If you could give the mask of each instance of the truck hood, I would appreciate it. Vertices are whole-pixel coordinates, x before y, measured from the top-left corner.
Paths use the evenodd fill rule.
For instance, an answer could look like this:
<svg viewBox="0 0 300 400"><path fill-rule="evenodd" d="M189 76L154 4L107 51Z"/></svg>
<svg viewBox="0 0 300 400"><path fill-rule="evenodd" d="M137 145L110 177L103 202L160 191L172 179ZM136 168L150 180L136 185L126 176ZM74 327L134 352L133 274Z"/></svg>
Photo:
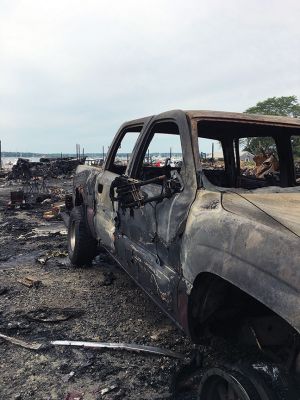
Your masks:
<svg viewBox="0 0 300 400"><path fill-rule="evenodd" d="M225 192L222 197L222 205L226 210L251 219L255 219L258 223L262 223L282 231L289 231L300 238L300 193L273 193L243 193Z"/></svg>

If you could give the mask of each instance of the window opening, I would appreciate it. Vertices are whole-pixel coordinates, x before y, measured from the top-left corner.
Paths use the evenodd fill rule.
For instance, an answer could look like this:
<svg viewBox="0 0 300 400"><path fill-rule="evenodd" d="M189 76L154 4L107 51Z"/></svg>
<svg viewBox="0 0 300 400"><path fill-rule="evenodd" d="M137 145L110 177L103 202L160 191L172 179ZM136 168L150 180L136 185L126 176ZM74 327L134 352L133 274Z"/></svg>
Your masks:
<svg viewBox="0 0 300 400"><path fill-rule="evenodd" d="M248 188L249 184L251 187L262 187L266 186L279 185L280 181L280 169L279 160L276 143L273 137L269 137L247 137L239 139L239 157L240 161L238 181L239 182L238 186Z"/></svg>
<svg viewBox="0 0 300 400"><path fill-rule="evenodd" d="M113 155L111 163L108 169L110 171L116 173L120 175L124 174L130 161L133 150L138 138L140 133L142 129L142 125L125 131L115 150L115 154Z"/></svg>
<svg viewBox="0 0 300 400"><path fill-rule="evenodd" d="M180 137L178 128L176 124L171 122L162 122L154 125L151 131L150 137L146 145L146 149L142 159L139 178L144 181L166 175L167 178L171 178L180 175L182 164L182 150ZM157 184L163 184L161 183L157 182Z"/></svg>
<svg viewBox="0 0 300 400"><path fill-rule="evenodd" d="M227 175L225 169L224 153L221 141L202 137L198 137L198 144L201 164L206 176L211 182L217 186L228 186L228 182Z"/></svg>

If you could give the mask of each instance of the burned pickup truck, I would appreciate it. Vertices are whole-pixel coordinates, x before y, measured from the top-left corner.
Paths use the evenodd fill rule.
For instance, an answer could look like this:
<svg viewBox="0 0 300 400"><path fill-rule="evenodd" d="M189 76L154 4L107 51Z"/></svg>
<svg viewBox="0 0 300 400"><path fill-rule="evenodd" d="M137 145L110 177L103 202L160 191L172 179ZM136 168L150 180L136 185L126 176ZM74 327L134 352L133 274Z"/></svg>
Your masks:
<svg viewBox="0 0 300 400"><path fill-rule="evenodd" d="M243 346L252 346L286 374L289 389L282 389L286 397L281 397L280 390L270 392L271 382L267 388L249 373L233 372L215 370L206 374L200 386L201 399L262 399L299 398L299 392L295 389L300 371L300 185L300 119L260 116L232 113L178 110L127 122L121 126L112 143L103 168L79 166L75 175L72 201L68 202L70 213L68 240L69 254L72 263L79 266L88 265L95 256L100 245L111 255L166 314L197 343L211 335L222 337ZM159 153L168 153L170 146L177 151L177 161L170 153L158 161ZM119 152L131 154L122 160ZM228 397L217 396L223 391Z"/></svg>

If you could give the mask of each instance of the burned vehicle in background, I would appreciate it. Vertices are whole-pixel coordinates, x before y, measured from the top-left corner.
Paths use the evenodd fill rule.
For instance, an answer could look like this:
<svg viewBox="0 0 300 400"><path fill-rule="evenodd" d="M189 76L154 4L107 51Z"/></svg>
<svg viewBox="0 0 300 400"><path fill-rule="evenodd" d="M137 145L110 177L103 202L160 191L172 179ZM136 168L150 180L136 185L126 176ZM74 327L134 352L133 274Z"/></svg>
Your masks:
<svg viewBox="0 0 300 400"><path fill-rule="evenodd" d="M69 255L73 264L81 266L91 263L99 245L107 250L111 255L166 314L198 344L203 337L214 335L260 351L272 364L273 378L262 379L253 366L252 373L238 371L231 367L209 371L204 376L200 385L200 399L259 399L300 398L297 384L300 371L300 295L300 192L299 149L300 119L260 116L232 113L178 110L128 122L122 125L115 137L102 169L79 165L74 180L73 196L69 206ZM150 148L169 146L175 140L183 161L172 166L168 157L160 166L149 161ZM259 144L269 143L268 153L264 150L253 155L257 163L249 169L249 161L241 161L244 144L254 140ZM133 145L129 162L122 165L117 159L117 154L126 142ZM207 143L213 142L220 148L221 156L207 155ZM275 378L282 375L281 382L274 384ZM274 373L274 364L283 374ZM270 388L277 385L277 391Z"/></svg>

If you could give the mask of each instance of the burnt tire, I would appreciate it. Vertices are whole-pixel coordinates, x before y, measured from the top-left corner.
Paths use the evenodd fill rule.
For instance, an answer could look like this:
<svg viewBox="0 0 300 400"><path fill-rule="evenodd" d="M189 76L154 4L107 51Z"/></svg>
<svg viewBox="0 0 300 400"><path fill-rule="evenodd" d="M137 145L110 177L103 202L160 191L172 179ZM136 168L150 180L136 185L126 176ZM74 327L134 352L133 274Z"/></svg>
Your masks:
<svg viewBox="0 0 300 400"><path fill-rule="evenodd" d="M230 399L239 400L299 400L299 393L292 379L287 375L286 371L275 365L261 362L251 365L241 365L221 366L207 370L202 377L199 388L198 399L205 400L226 400Z"/></svg>
<svg viewBox="0 0 300 400"><path fill-rule="evenodd" d="M96 255L97 247L97 242L92 236L89 228L86 221L85 210L83 206L77 206L73 208L70 217L68 231L68 252L71 263L76 266L89 266Z"/></svg>
<svg viewBox="0 0 300 400"><path fill-rule="evenodd" d="M275 400L275 397L272 396L261 387L258 388L251 379L242 373L235 370L231 370L226 368L219 367L217 368L213 368L207 371L203 376L201 380L198 395L198 399L205 400L227 400L231 399L238 400Z"/></svg>

